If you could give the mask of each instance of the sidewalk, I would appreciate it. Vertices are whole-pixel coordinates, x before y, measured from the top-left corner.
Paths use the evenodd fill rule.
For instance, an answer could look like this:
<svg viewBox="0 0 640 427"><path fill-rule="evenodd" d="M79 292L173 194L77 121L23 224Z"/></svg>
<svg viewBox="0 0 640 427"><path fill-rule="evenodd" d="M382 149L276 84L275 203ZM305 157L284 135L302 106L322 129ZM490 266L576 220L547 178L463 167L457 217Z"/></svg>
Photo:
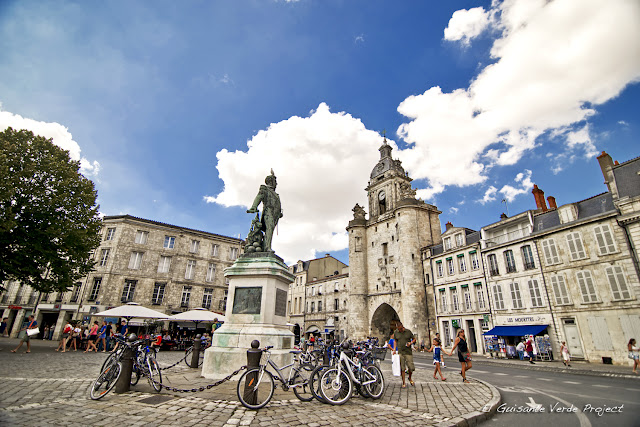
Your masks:
<svg viewBox="0 0 640 427"><path fill-rule="evenodd" d="M535 361L535 364L530 364L527 360L522 361L518 359L501 359L487 358L486 356L478 355L474 359L478 364L489 363L499 365L512 365L524 369L546 371L554 371L566 373L574 373L583 375L602 376L628 378L640 378L640 372L637 376L632 373L632 367L631 362L628 366L614 365L608 365L600 363L591 363L583 361L571 360L571 367L565 367L560 360L546 361Z"/></svg>
<svg viewBox="0 0 640 427"><path fill-rule="evenodd" d="M286 426L357 425L378 426L387 424L430 426L474 425L490 417L500 402L500 395L496 388L482 381L472 380L471 384L464 384L457 372L450 372L446 383L432 378L432 369L418 369L414 376L415 386L401 389L401 379L392 376L388 362L383 363L383 372L386 383L384 396L378 400L366 399L355 395L343 406L333 406L315 401L300 402L292 392L284 392L278 387L271 402L263 409L256 411L247 410L237 401L236 382L232 381L203 392L172 392L164 389L157 394L143 378L130 392L118 395L112 392L99 401L88 399L88 388L95 378L106 354L72 352L63 354L54 352L57 342L39 341L33 342L31 354L8 352L19 343L14 339L0 339L0 380L4 386L0 390L0 424L15 426L84 425L107 426L116 420L122 426L184 426L205 424L215 426ZM199 388L215 382L201 377L199 369L192 369L181 363L171 369L162 371L164 384L177 388L186 389ZM171 365L180 359L184 352L160 352L157 357L161 367Z"/></svg>

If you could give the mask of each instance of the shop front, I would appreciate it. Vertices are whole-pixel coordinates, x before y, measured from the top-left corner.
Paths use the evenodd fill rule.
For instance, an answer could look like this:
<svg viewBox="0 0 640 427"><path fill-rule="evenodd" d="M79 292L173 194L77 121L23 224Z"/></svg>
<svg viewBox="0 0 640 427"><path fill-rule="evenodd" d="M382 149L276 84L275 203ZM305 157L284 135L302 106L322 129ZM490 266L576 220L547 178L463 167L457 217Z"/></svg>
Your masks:
<svg viewBox="0 0 640 427"><path fill-rule="evenodd" d="M483 333L485 350L495 358L517 358L521 357L516 348L519 342L525 342L531 337L533 337L534 357L537 360L553 360L553 350L551 344L551 337L553 334L551 330L551 315L533 315L529 316L496 316L495 321L497 325L487 332Z"/></svg>

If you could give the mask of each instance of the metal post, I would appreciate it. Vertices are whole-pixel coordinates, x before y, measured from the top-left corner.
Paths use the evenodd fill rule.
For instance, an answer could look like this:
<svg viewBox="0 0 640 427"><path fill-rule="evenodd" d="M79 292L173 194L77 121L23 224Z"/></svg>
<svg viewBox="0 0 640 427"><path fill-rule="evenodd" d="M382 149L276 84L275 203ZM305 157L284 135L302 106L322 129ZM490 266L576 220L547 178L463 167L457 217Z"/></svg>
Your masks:
<svg viewBox="0 0 640 427"><path fill-rule="evenodd" d="M258 368L260 366L260 362L263 350L259 349L260 344L258 340L253 340L251 344L251 349L247 349L247 369L248 371L254 368ZM257 392L251 390L249 386L256 381L258 376L258 372L254 372L256 373L249 374L246 379L245 384L244 396L246 396L247 403L251 404L255 404L257 401Z"/></svg>
<svg viewBox="0 0 640 427"><path fill-rule="evenodd" d="M121 364L121 372L115 386L115 393L119 394L129 392L133 367L133 360L135 356L135 350L129 346L125 346ZM135 342L137 339L136 335L132 333L126 340L130 343Z"/></svg>
<svg viewBox="0 0 640 427"><path fill-rule="evenodd" d="M192 353L191 364L190 366L193 368L198 368L199 366L199 356L201 349L201 335L197 334L195 337L193 344L193 349Z"/></svg>

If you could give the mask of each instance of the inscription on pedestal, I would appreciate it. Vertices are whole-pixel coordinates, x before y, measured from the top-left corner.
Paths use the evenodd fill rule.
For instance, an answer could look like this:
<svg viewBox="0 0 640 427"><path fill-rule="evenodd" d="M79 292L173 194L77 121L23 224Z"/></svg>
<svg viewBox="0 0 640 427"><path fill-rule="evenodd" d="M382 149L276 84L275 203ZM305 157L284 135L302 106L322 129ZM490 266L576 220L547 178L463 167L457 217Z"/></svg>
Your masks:
<svg viewBox="0 0 640 427"><path fill-rule="evenodd" d="M287 293L287 291L280 289L276 289L275 302L275 315L281 316L285 317L286 315Z"/></svg>
<svg viewBox="0 0 640 427"><path fill-rule="evenodd" d="M235 289L234 302L232 312L234 314L261 314L262 287L239 287Z"/></svg>

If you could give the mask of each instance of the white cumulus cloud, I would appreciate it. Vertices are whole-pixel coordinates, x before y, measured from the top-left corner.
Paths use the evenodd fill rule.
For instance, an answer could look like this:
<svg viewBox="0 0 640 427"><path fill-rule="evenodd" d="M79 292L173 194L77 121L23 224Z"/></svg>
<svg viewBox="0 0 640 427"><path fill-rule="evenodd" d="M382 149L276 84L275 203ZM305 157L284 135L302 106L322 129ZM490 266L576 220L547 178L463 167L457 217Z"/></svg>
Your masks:
<svg viewBox="0 0 640 427"><path fill-rule="evenodd" d="M448 25L444 32L444 36L445 40L454 41L460 41L464 44L469 44L470 40L474 38L480 34L488 27L490 19L490 14L481 7L478 7L467 10L459 10L453 13Z"/></svg>
<svg viewBox="0 0 640 427"><path fill-rule="evenodd" d="M383 141L378 133L366 129L360 120L345 113L332 113L324 102L307 117L293 117L270 125L268 129L260 131L247 143L247 150L231 152L224 149L217 154L219 176L224 182L224 189L220 194L205 197L205 201L222 205L249 207L265 178L272 168L278 180L277 191L281 198L284 216L278 224L279 232L273 241L273 249L288 262L314 258L317 252L341 250L348 246L348 238L345 228L349 220L353 218L352 209L357 201L367 209L365 188L372 169L379 159L378 149ZM252 218L247 213L247 233Z"/></svg>
<svg viewBox="0 0 640 427"><path fill-rule="evenodd" d="M520 186L504 185L499 191L504 197L508 202L511 202L519 195L528 193L533 187L533 182L531 181L532 171L530 170L526 170L523 172L518 174L514 180Z"/></svg>
<svg viewBox="0 0 640 427"><path fill-rule="evenodd" d="M97 175L100 170L100 164L96 161L92 162L81 156L81 149L78 143L74 141L72 135L67 128L60 124L55 122L44 122L31 119L6 111L0 110L0 131L10 127L17 130L28 130L37 135L47 138L51 138L54 144L68 151L69 155L72 160L80 161L80 172L88 177Z"/></svg>
<svg viewBox="0 0 640 427"><path fill-rule="evenodd" d="M411 146L398 155L414 178L428 180L429 189L418 189L418 194L435 194L450 185L463 186L484 183L492 166L515 165L529 151L539 144L540 136L561 129L569 150L596 153L595 145L584 122L595 113L597 106L614 98L628 85L640 81L640 2L627 0L506 0L502 2L494 2L491 11L459 11L454 13L445 38L449 40L471 40L486 19L490 28L501 33L490 50L495 62L482 69L469 86L444 93L439 87L432 87L421 94L408 97L398 106L398 111L410 120L399 127L398 134Z"/></svg>

